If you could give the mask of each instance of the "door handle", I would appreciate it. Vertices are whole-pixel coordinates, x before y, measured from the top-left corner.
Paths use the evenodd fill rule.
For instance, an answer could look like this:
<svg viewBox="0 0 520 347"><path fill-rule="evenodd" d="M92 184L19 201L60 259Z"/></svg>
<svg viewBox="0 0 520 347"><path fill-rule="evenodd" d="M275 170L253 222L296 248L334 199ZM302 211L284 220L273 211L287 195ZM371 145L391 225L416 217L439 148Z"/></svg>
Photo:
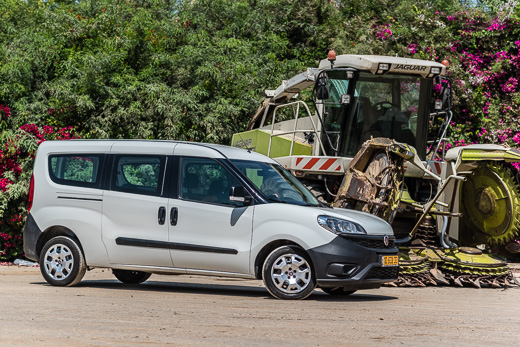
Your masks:
<svg viewBox="0 0 520 347"><path fill-rule="evenodd" d="M178 217L178 209L176 207L172 207L170 213L170 224L173 226L177 225Z"/></svg>
<svg viewBox="0 0 520 347"><path fill-rule="evenodd" d="M166 215L166 208L162 206L161 206L158 211L158 221L159 225L163 225L165 223Z"/></svg>

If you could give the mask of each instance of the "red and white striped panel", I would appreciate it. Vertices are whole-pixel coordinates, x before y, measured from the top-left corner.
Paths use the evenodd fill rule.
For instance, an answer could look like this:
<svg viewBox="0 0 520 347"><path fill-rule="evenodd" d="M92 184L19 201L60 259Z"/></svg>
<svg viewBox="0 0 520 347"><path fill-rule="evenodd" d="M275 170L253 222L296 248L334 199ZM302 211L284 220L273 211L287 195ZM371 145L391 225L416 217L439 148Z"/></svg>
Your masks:
<svg viewBox="0 0 520 347"><path fill-rule="evenodd" d="M343 162L341 158L335 157L319 157L305 156L303 157L299 157L293 158L292 162L293 164L291 169L296 170L306 171L323 172L343 172Z"/></svg>

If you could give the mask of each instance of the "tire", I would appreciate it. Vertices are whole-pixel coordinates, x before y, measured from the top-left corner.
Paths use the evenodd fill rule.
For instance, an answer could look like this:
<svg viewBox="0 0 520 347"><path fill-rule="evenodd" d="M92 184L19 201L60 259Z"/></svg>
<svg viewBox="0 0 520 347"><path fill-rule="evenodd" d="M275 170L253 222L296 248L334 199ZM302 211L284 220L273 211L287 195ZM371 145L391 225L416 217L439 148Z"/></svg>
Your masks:
<svg viewBox="0 0 520 347"><path fill-rule="evenodd" d="M76 240L65 236L58 236L49 240L42 249L39 260L40 269L43 276L48 283L55 286L73 286L78 284L84 276L87 267L84 256Z"/></svg>
<svg viewBox="0 0 520 347"><path fill-rule="evenodd" d="M266 288L272 296L278 299L293 300L303 299L309 296L313 292L316 287L316 282L312 266L308 256L303 250L295 246L282 246L271 252L264 262L262 274L263 274L263 281Z"/></svg>
<svg viewBox="0 0 520 347"><path fill-rule="evenodd" d="M337 296L347 296L352 294L356 292L356 290L346 290L342 287L324 287L322 288L321 288L324 292L330 295Z"/></svg>
<svg viewBox="0 0 520 347"><path fill-rule="evenodd" d="M152 275L149 273L138 271L126 270L112 269L112 271L114 275L117 279L123 283L128 284L139 284L144 282Z"/></svg>
<svg viewBox="0 0 520 347"><path fill-rule="evenodd" d="M399 160L395 160L395 155L391 156L385 151L381 150L374 153L364 170L364 174L370 182L374 182L375 194L368 199L377 204L364 203L363 212L368 212L381 218L390 223L392 223L395 210L397 209L401 193L401 182L403 178L399 172L402 167ZM388 203L386 208L376 203Z"/></svg>
<svg viewBox="0 0 520 347"><path fill-rule="evenodd" d="M301 181L304 185L319 201L324 204L328 204L329 203L326 198L328 194L327 193L322 185L318 183L311 181Z"/></svg>
<svg viewBox="0 0 520 347"><path fill-rule="evenodd" d="M370 182L374 182L377 184L375 192L376 192L375 196L371 196L370 199L381 203L388 203L390 199L390 194L386 193L387 188L391 187L392 172L388 171L388 167L390 167L390 161L389 154L382 150L374 153L372 157L365 168L364 173ZM364 207L370 209L368 212L382 218L384 215L390 213L382 207L376 205L372 207ZM387 173L383 176L380 176L385 172Z"/></svg>

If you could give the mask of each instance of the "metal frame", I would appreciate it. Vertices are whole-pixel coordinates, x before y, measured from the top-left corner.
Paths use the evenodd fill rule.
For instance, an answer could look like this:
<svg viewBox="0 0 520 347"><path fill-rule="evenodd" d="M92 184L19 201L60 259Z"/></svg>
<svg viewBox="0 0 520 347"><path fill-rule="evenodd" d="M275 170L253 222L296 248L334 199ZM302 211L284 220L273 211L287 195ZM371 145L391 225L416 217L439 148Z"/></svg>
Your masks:
<svg viewBox="0 0 520 347"><path fill-rule="evenodd" d="M268 151L267 155L270 156L271 149L272 145L272 138L276 136L284 135L288 134L292 134L291 146L289 156L293 156L294 141L295 143L296 133L300 133L311 132L315 134L315 138L318 142L323 153L326 155L323 144L321 140L320 136L318 136L319 132L313 119L312 120L312 115L306 103L302 100L276 106L273 112L271 123L271 129L269 142ZM276 114L279 109L289 106L293 107L294 121L294 126L292 131L284 131L278 134L274 134L274 127L276 123ZM312 125L313 129L306 129L298 130L297 128L299 117L300 108L300 104L303 105L308 115ZM261 128L264 124L267 113L267 107L261 122L260 126ZM294 106L297 106L295 111ZM269 104L274 106L275 104Z"/></svg>

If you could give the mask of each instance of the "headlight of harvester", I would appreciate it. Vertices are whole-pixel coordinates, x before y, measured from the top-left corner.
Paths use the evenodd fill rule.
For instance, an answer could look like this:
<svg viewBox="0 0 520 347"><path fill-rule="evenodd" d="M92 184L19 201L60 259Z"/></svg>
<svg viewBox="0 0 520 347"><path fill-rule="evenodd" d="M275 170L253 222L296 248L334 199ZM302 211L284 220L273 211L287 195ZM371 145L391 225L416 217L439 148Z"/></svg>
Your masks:
<svg viewBox="0 0 520 347"><path fill-rule="evenodd" d="M362 226L356 223L349 221L328 216L318 216L317 220L319 225L331 232L338 234L346 233L347 234L366 234L366 232Z"/></svg>

